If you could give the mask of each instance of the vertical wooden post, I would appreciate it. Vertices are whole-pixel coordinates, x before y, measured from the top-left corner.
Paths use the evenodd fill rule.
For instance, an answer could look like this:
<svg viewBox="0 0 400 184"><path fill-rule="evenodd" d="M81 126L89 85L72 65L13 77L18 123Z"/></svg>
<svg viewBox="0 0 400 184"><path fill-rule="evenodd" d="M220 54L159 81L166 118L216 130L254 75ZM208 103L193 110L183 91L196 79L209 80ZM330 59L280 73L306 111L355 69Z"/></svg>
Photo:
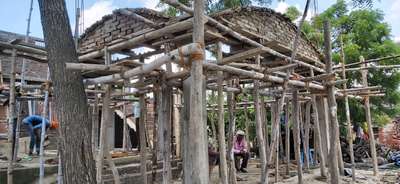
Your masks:
<svg viewBox="0 0 400 184"><path fill-rule="evenodd" d="M140 165L140 170L142 178L142 182L143 184L147 184L147 148L145 131L145 127L147 111L146 107L145 94L140 94L139 100L140 106L140 112L139 125L140 153L141 160ZM139 82L143 82L143 76L140 76L139 80L141 81Z"/></svg>
<svg viewBox="0 0 400 184"><path fill-rule="evenodd" d="M162 146L163 144L162 152L163 168L162 173L163 179L163 183L166 184L172 183L171 162L171 120L172 116L171 115L172 87L167 85L165 80L164 79L162 84L161 91L161 112L159 115L159 121L163 121L162 122L158 124L162 126L161 130L162 132L162 140L163 138Z"/></svg>
<svg viewBox="0 0 400 184"><path fill-rule="evenodd" d="M234 147L236 118L236 112L235 114L236 106L236 101L235 94L232 93L234 92L227 92L227 101L229 118L228 135L228 167L229 183L232 184L236 184L236 170L235 166L234 153L233 151ZM233 80L229 81L231 87L232 86L233 86Z"/></svg>
<svg viewBox="0 0 400 184"><path fill-rule="evenodd" d="M190 178L192 184L209 184L208 162L206 128L206 122L204 118L203 107L203 62L205 58L204 49L201 53L193 53L190 76L191 82L190 114L188 126L188 139L190 143L188 149L188 163L183 164L190 164L192 169L191 172L185 172L186 177ZM193 42L198 43L204 46L204 7L205 5L204 0L195 0L194 3L193 35Z"/></svg>
<svg viewBox="0 0 400 184"><path fill-rule="evenodd" d="M212 133L212 140L214 144L215 142L216 140L217 142L217 132L215 124L216 120L215 122L216 111L218 111L214 108L213 107L210 113L211 115L210 122ZM211 92L211 96L212 100L211 100L214 105L215 101L215 92L213 89Z"/></svg>
<svg viewBox="0 0 400 184"><path fill-rule="evenodd" d="M329 154L329 161L330 175L331 179L330 180L331 184L335 184L339 183L339 174L337 153L338 147L338 133L337 129L339 128L337 123L337 107L335 95L335 86L331 85L326 85L328 96L329 116L330 122L331 138ZM328 74L333 73L332 69L331 46L331 38L330 29L331 29L329 21L324 21L324 39L325 51L326 71ZM333 82L335 79L331 79L327 82Z"/></svg>
<svg viewBox="0 0 400 184"><path fill-rule="evenodd" d="M8 159L7 178L7 183L9 184L13 184L13 155L13 148L14 130L13 132L14 126L14 120L16 116L15 113L15 81L16 75L15 71L16 65L16 52L18 52L14 49L13 48L11 61L11 65L10 90L9 104L8 125L8 137L9 155Z"/></svg>
<svg viewBox="0 0 400 184"><path fill-rule="evenodd" d="M306 172L308 172L310 167L309 160L309 140L310 124L311 104L308 102L306 102L305 107L306 105L305 110L304 115L305 113L304 131L304 138L303 142L304 148L303 150L304 154L304 167Z"/></svg>
<svg viewBox="0 0 400 184"><path fill-rule="evenodd" d="M153 110L154 108L154 122L153 137L153 141L152 160L152 174L151 181L150 183L154 184L156 177L156 172L158 165L157 163L158 159L158 152L160 148L159 141L160 143L160 137L158 133L160 128L161 128L158 123L159 121L159 114L158 110L160 105L162 105L159 103L160 95L160 91L159 93L160 87L160 86L158 82L157 82L152 85L154 85L153 89L154 103ZM184 125L186 125L186 123L181 123ZM185 161L185 156L183 161L184 163ZM183 172L185 169L184 167Z"/></svg>
<svg viewBox="0 0 400 184"><path fill-rule="evenodd" d="M278 110L280 104L277 102L276 103L276 105L274 107L275 120L278 119L279 119L278 127L277 125L275 131L277 131L276 135L277 137L277 142L278 144L281 137L280 136L280 113L279 108ZM274 151L275 151L275 182L278 182L279 176L279 146L277 145ZM280 101L278 99L275 101Z"/></svg>
<svg viewBox="0 0 400 184"><path fill-rule="evenodd" d="M2 87L4 83L3 74L2 60L0 58L0 84Z"/></svg>
<svg viewBox="0 0 400 184"><path fill-rule="evenodd" d="M364 97L364 102L365 114L368 127L368 130L370 145L372 160L374 177L378 175L378 173L377 156L376 151L374 134L372 124L370 107L369 98L368 94L367 96ZM368 70L361 70L362 78L362 83L364 87L368 87ZM363 62L364 62L364 57L362 56L360 56L360 61ZM366 67L369 65L366 63L364 63L364 67ZM366 91L369 92L369 91L370 90Z"/></svg>
<svg viewBox="0 0 400 184"><path fill-rule="evenodd" d="M301 162L300 143L300 130L299 111L299 104L300 106L298 99L298 90L296 89L294 89L292 93L293 97L292 98L293 109L292 110L292 116L294 127L293 136L294 134L294 142L295 154L297 163L298 179L298 183L301 184L303 183L302 179L303 179L302 167Z"/></svg>
<svg viewBox="0 0 400 184"><path fill-rule="evenodd" d="M248 112L248 108L247 104L245 105L244 106L244 112L245 124L246 138L247 144L247 148L249 149L251 148L250 143L250 134L249 136L250 130L249 123ZM246 102L248 102L247 98L246 97Z"/></svg>
<svg viewBox="0 0 400 184"><path fill-rule="evenodd" d="M265 102L265 98L264 100L263 96L259 96L259 104L261 109L260 111L261 121L263 125L264 123L263 132L265 145L266 157L266 163L264 163L268 166L269 164L268 156L270 151L269 133L269 122L267 116L267 110L268 106ZM261 85L261 81L259 84ZM268 167L266 168L268 171ZM272 125L272 122L271 123Z"/></svg>
<svg viewBox="0 0 400 184"><path fill-rule="evenodd" d="M173 122L173 134L175 138L176 147L175 148L176 157L180 158L181 156L181 138L180 119L180 114L179 110L180 102L180 96L179 92L175 94L173 94L172 106L173 105L173 112L172 116Z"/></svg>
<svg viewBox="0 0 400 184"><path fill-rule="evenodd" d="M266 154L263 130L261 114L261 108L265 108L264 107L260 107L260 101L259 88L260 84L258 80L254 80L254 87L253 94L255 110L256 131L258 141L260 158L261 166L261 184L268 184L268 177L266 161ZM260 55L256 56L256 63L259 64L260 62Z"/></svg>
<svg viewBox="0 0 400 184"><path fill-rule="evenodd" d="M290 172L290 135L289 118L289 105L288 101L290 100L285 100L287 101L286 105L285 114L285 143L286 161L286 165L287 163L286 170L286 175L289 176Z"/></svg>
<svg viewBox="0 0 400 184"><path fill-rule="evenodd" d="M95 101L93 106L92 119L92 136L91 138L93 154L94 156L97 155L97 152L99 144L99 104L98 106L99 102L98 94L95 94Z"/></svg>
<svg viewBox="0 0 400 184"><path fill-rule="evenodd" d="M325 98L321 96L320 97L316 97L317 107L317 111L319 119L320 127L321 133L320 131L322 148L324 154L321 156L324 156L326 158L323 160L328 161L329 145L329 140L328 121L327 116L328 118L327 111L327 103L326 98Z"/></svg>
<svg viewBox="0 0 400 184"><path fill-rule="evenodd" d="M96 165L97 169L96 177L97 181L98 184L102 184L103 180L102 179L103 164L104 160L104 156L106 156L109 165L114 177L114 183L119 184L120 180L118 171L115 167L115 165L111 158L111 154L109 152L109 147L107 139L107 130L110 125L111 125L112 119L112 112L109 106L111 98L111 85L106 83L105 88L105 93L103 97L102 106L102 114L100 130L100 141L99 145L100 149L98 154L97 157L97 161ZM105 64L109 65L111 61L111 55L108 51L107 46L104 50Z"/></svg>
<svg viewBox="0 0 400 184"><path fill-rule="evenodd" d="M316 151L318 152L320 163L320 172L322 177L326 177L326 168L325 170L326 162L325 164L326 153L324 153L323 148L323 142L321 136L320 121L317 104L316 97L315 93L311 95L311 100L313 112L314 124L315 135L314 140L318 143L316 144L317 146ZM311 70L310 72L312 77L314 76L314 73L312 69Z"/></svg>
<svg viewBox="0 0 400 184"><path fill-rule="evenodd" d="M126 105L125 103L122 107L122 111L123 115L122 120L123 118L123 142L122 147L123 151L127 151L128 149L128 132L129 134L128 129L127 123L126 110ZM122 91L125 92L125 90Z"/></svg>
<svg viewBox="0 0 400 184"><path fill-rule="evenodd" d="M102 119L102 128L104 128L103 132L104 138L101 139L103 139L104 147L104 151L103 151L106 157L107 161L108 164L113 174L115 184L121 184L120 179L118 171L112 159L110 152L111 147L110 149L109 141L106 140L108 136L107 137L108 128L111 124L112 120L112 113L113 113L109 106L111 101L110 97L111 91L111 85L107 83L106 87L106 91L103 102ZM106 55L106 57L111 57L108 55ZM101 175L100 173L100 177L102 177Z"/></svg>
<svg viewBox="0 0 400 184"><path fill-rule="evenodd" d="M218 106L218 135L219 153L220 163L219 165L221 174L220 172L221 183L224 184L228 184L227 164L226 159L226 154L225 135L225 131L224 110L224 103L223 82L223 74L222 70L217 72L218 96L217 102ZM222 43L218 41L217 48L217 60L218 62L222 62L223 57L222 52ZM247 131L246 136L248 133Z"/></svg>
<svg viewBox="0 0 400 184"><path fill-rule="evenodd" d="M46 131L46 122L45 124L48 109L49 101L48 103L49 92L49 88L48 84L46 84L45 93L45 97L43 105L42 120L41 129L40 148L40 167L39 180L39 184L43 184L44 183L43 178L44 180L44 146ZM50 73L48 70L47 72L47 79L48 81L50 77ZM50 120L51 122L51 119Z"/></svg>
<svg viewBox="0 0 400 184"><path fill-rule="evenodd" d="M355 166L354 154L353 145L353 132L352 130L349 105L349 99L346 89L347 91L347 83L343 83L343 87L344 93L343 91L344 97L345 108L346 114L347 134L347 138L349 146L350 155L352 174L352 178L353 182L354 182L356 178L355 175L356 175ZM340 39L341 43L341 54L342 72L341 71L342 79L345 80L346 80L345 62L345 58L343 44L343 39L341 35Z"/></svg>

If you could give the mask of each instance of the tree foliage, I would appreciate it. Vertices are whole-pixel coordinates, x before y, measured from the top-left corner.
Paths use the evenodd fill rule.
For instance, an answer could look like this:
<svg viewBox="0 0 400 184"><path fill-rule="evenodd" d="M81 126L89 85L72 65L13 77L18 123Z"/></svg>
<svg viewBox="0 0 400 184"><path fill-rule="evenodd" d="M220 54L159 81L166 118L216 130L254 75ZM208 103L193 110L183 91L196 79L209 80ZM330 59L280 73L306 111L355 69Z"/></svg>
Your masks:
<svg viewBox="0 0 400 184"><path fill-rule="evenodd" d="M324 20L330 20L332 27L333 51L333 58L336 64L340 61L340 37L343 37L343 46L346 63L353 63L359 61L360 55L367 59L371 59L400 54L400 48L391 38L391 28L384 20L384 13L380 10L375 10L370 8L358 9L350 11L344 0L340 0L319 15L315 17L305 26L303 30L306 34L308 38L321 48L323 42L322 33ZM400 95L398 89L400 82L400 74L396 68L389 70L369 70L368 81L370 86L381 85L385 91L385 97L375 97L371 98L371 107L374 123L381 125L387 120L387 117L392 117L400 112L399 106L397 105L400 101ZM350 109L353 122L357 123L361 123L365 121L364 110L362 102L355 100L350 100ZM349 78L348 87L359 87L361 83L361 73L357 71L351 73L347 72L347 78ZM398 64L400 61L399 59L391 59L378 63L381 65ZM341 121L344 122L344 105L339 102L339 116Z"/></svg>

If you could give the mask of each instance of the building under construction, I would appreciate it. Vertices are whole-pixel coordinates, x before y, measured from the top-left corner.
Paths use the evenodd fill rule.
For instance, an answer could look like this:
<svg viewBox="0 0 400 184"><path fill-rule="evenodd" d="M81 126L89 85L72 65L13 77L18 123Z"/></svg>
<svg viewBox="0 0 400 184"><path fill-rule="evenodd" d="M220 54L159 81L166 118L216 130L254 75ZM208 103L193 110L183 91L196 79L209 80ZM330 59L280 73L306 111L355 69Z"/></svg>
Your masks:
<svg viewBox="0 0 400 184"><path fill-rule="evenodd" d="M369 97L378 98L384 94L380 86L368 86L367 76L370 62L360 57L359 68L349 67L344 62L337 65L332 63L329 22L325 24L325 50L317 49L288 17L268 8L252 6L225 10L207 15L203 14L204 9L195 5L193 9L173 0L163 0L183 13L179 16L171 17L157 11L145 8L129 8L117 9L86 29L77 42L79 63L65 62L65 69L82 74L91 122L90 141L95 162L97 183L172 183L177 182L203 184L210 183L253 183L284 182L294 176L297 183L307 183L307 174L317 167L322 182L341 183L344 175L350 173L356 180L351 123L348 102L351 97L365 106L371 157L369 162L373 175L378 175L378 162L369 104ZM0 31L0 80L2 88L0 112L0 136L9 142L1 146L4 162L0 170L0 183L18 183L62 183L64 159L57 152L60 148L57 140L60 135L58 130L49 130L50 145L42 150L37 164L24 165L18 158L27 153L27 133L21 120L28 115L37 114L52 120L59 119L55 108L54 82L50 80L47 64L50 51L46 50L43 39ZM237 130L236 115L239 110L246 114L245 126L241 128L245 133L251 155L250 163L254 166L249 173L237 173L233 150ZM349 164L343 161L337 114L337 100L346 103L346 115L349 139ZM362 87L346 89L346 72L361 72L363 77ZM210 145L216 149L219 162L216 170L209 160Z"/></svg>

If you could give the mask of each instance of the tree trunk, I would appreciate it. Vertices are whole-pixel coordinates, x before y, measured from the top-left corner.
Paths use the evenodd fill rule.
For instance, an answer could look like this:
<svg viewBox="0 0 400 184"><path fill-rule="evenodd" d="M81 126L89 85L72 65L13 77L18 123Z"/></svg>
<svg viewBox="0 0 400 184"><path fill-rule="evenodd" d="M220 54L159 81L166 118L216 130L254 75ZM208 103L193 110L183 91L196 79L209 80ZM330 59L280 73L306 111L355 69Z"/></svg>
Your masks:
<svg viewBox="0 0 400 184"><path fill-rule="evenodd" d="M82 79L80 72L75 72L66 70L65 63L77 63L78 59L72 35L65 3L63 0L56 0L50 1L38 0L39 4L43 30L48 57L48 61L51 77L53 84L57 116L60 123L60 129L61 157L64 174L63 177L64 184L87 183L96 183L96 178L95 165L92 152L91 143L91 121L88 115L88 109L87 100Z"/></svg>

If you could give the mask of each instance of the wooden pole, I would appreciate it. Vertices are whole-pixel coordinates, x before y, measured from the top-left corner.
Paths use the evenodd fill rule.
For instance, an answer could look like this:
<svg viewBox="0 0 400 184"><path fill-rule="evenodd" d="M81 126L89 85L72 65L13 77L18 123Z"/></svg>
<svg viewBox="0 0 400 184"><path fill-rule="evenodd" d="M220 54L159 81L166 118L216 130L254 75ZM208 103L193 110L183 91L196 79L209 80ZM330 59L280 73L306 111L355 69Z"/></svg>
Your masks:
<svg viewBox="0 0 400 184"><path fill-rule="evenodd" d="M99 101L98 94L95 94L95 101L93 106L92 119L92 137L91 141L92 143L93 155L97 155L97 153L99 146Z"/></svg>
<svg viewBox="0 0 400 184"><path fill-rule="evenodd" d="M304 130L304 138L303 143L304 147L303 151L304 155L304 164L305 172L308 172L310 168L309 159L310 161L309 154L309 137L310 127L310 123L311 117L310 119L311 109L311 103L307 102L305 105L305 110L304 115L305 113Z"/></svg>
<svg viewBox="0 0 400 184"><path fill-rule="evenodd" d="M303 177L301 161L300 144L300 127L299 114L300 116L299 105L300 105L298 99L298 90L296 89L294 89L292 93L292 101L293 107L292 111L292 116L294 127L294 132L293 130L294 136L294 143L295 153L297 164L298 183L301 184L303 183Z"/></svg>
<svg viewBox="0 0 400 184"><path fill-rule="evenodd" d="M107 160L107 162L113 174L114 182L115 184L119 184L121 183L119 174L117 169L112 159L110 152L111 148L109 143L110 142L106 140L108 136L108 131L109 127L113 121L112 118L112 110L111 110L109 105L110 103L111 85L107 84L106 87L106 91L103 102L102 119L102 124L104 124L104 126L102 126L104 133L103 141L104 145L104 150L103 150ZM107 59L111 55L106 55ZM100 177L102 177L101 174Z"/></svg>
<svg viewBox="0 0 400 184"><path fill-rule="evenodd" d="M234 156L234 152L233 151L235 142L235 136L236 116L235 112L236 104L236 96L232 92L228 92L227 94L228 112L229 118L228 135L228 139L227 137L228 143L228 167L229 183L232 184L236 184L236 172ZM231 87L233 84L233 80L229 81Z"/></svg>
<svg viewBox="0 0 400 184"><path fill-rule="evenodd" d="M352 174L352 179L354 183L356 178L355 175L356 175L355 166L354 154L353 145L353 136L352 125L350 116L349 99L347 93L347 83L344 83L343 86L344 101L345 105L346 116L347 132L347 138L349 146L350 155ZM342 79L346 79L345 64L345 58L343 44L343 38L341 35L340 39L341 45L341 53L342 73Z"/></svg>
<svg viewBox="0 0 400 184"><path fill-rule="evenodd" d="M274 151L275 151L275 183L278 182L279 176L279 146L277 145ZM280 120L280 111L278 111L279 105L280 104L277 104L273 107L275 107L275 118ZM278 143L281 137L280 136L280 121L277 127L276 126L277 136L277 143ZM279 100L275 100L278 102L279 102Z"/></svg>
<svg viewBox="0 0 400 184"><path fill-rule="evenodd" d="M317 143L317 150L319 157L320 165L320 169L321 177L326 177L326 171L325 167L326 165L325 161L326 157L326 153L324 153L323 148L323 142L321 136L320 120L319 116L317 103L315 94L312 94L311 96L311 100L313 112L314 127L315 133L314 135L316 135L314 139ZM311 76L314 76L314 73L312 69L310 69Z"/></svg>
<svg viewBox="0 0 400 184"><path fill-rule="evenodd" d="M147 111L146 106L145 95L143 94L141 94L139 98L140 108L139 128L140 150L140 155L141 159L140 164L140 170L142 178L142 182L143 184L147 184L147 147L146 142L145 127ZM143 81L143 76L140 76L139 80L142 81ZM152 130L155 131L157 130Z"/></svg>
<svg viewBox="0 0 400 184"><path fill-rule="evenodd" d="M209 184L208 158L206 130L206 123L203 110L206 110L203 105L203 79L204 81L203 72L204 52L205 52L203 47L204 43L204 16L203 18L205 4L203 0L194 0L194 7L193 30L193 42L201 45L201 49L196 52L192 52L192 58L190 74L191 83L190 92L191 97L190 100L190 114L188 126L188 139L190 143L188 148L189 162L183 164L190 164L192 169L190 172L185 172L187 178L190 179L193 184Z"/></svg>
<svg viewBox="0 0 400 184"><path fill-rule="evenodd" d="M364 97L364 102L365 114L368 127L368 130L370 145L372 160L374 177L378 175L378 173L377 156L376 151L374 134L372 126L371 113L370 108L369 97L368 95ZM368 70L363 70L361 71L362 77L362 81L363 87L368 87ZM360 56L360 62L364 62L364 57L362 56ZM364 63L364 67L368 67L368 63ZM367 92L369 91L368 89Z"/></svg>
<svg viewBox="0 0 400 184"><path fill-rule="evenodd" d="M285 145L286 165L287 163L286 170L286 176L289 176L290 172L290 135L289 118L289 100L286 100L285 117Z"/></svg>
<svg viewBox="0 0 400 184"><path fill-rule="evenodd" d="M217 74L218 94L217 104L218 102L218 135L219 153L220 163L219 165L221 174L220 172L221 183L224 184L228 184L228 176L227 169L226 154L225 135L225 131L224 110L224 103L223 82L223 72L218 70ZM217 58L218 62L222 62L222 43L218 41L217 46Z"/></svg>
<svg viewBox="0 0 400 184"><path fill-rule="evenodd" d="M49 86L46 86L45 93L45 98L43 106L42 119L41 130L40 149L40 159L39 157L40 163L39 184L43 184L44 182L44 165L44 146L46 131L46 119L48 108L49 103L48 99L49 95ZM48 70L47 72L47 79L48 81L50 77L50 73Z"/></svg>
<svg viewBox="0 0 400 184"><path fill-rule="evenodd" d="M123 115L122 120L123 118L123 142L122 147L123 151L127 151L128 149L128 136L129 132L127 123L126 110L126 106L128 105L124 104L122 107L122 111ZM123 88L124 90L122 91L125 91L124 86Z"/></svg>
<svg viewBox="0 0 400 184"><path fill-rule="evenodd" d="M161 141L163 148L161 148L162 154L163 169L162 172L163 180L163 184L167 184L172 183L171 160L171 111L172 91L172 87L167 85L165 80L164 79L161 88L161 112L159 115L159 121L162 121L158 124L162 126L160 129L162 133L162 139Z"/></svg>
<svg viewBox="0 0 400 184"><path fill-rule="evenodd" d="M265 107L260 107L260 103L259 88L260 84L258 80L254 80L254 87L253 94L255 110L256 131L259 148L260 159L261 165L261 184L268 184L268 177L266 161L266 154L264 138L261 114L261 109L259 108L263 108ZM260 60L259 54L256 58L256 63L259 64Z"/></svg>
<svg viewBox="0 0 400 184"><path fill-rule="evenodd" d="M9 154L8 158L7 179L7 183L9 184L13 184L13 155L13 147L14 131L15 107L15 84L16 70L15 72L16 64L16 54L17 50L13 49L12 54L11 63L11 67L10 88L9 108L8 125L8 138Z"/></svg>
<svg viewBox="0 0 400 184"><path fill-rule="evenodd" d="M213 145L217 140L217 132L215 124L216 109L214 107L210 113L211 114L210 123L210 124L212 132L212 139ZM214 89L211 93L211 97L214 104L215 96L215 92Z"/></svg>
<svg viewBox="0 0 400 184"><path fill-rule="evenodd" d="M337 143L338 137L338 131L335 131L339 128L337 123L337 106L335 96L335 86L328 85L327 84L329 113L331 138L329 154L329 160L330 176L330 180L331 184L336 184L340 182L339 180L338 157L337 159L338 141ZM332 69L331 46L331 36L330 31L331 29L329 21L324 21L324 41L325 49L326 73L333 73ZM334 79L330 79L328 82L334 81Z"/></svg>

